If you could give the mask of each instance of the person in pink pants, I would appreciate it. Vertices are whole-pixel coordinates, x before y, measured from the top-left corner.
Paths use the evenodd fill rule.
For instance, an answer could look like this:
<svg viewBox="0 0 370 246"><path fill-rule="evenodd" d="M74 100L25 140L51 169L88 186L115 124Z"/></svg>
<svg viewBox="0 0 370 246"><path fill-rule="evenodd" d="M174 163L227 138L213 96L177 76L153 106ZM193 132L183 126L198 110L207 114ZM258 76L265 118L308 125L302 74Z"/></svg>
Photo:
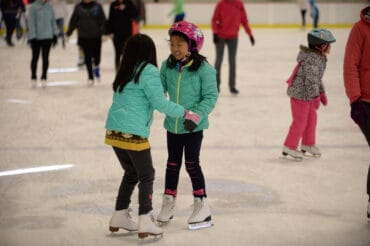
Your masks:
<svg viewBox="0 0 370 246"><path fill-rule="evenodd" d="M287 93L290 98L292 117L293 119L287 136L285 140L282 152L283 156L290 156L298 160L303 160L303 153L318 157L322 155L316 144L317 111L321 103L326 106L328 102L322 80L324 72L326 68L327 56L330 52L331 43L335 42L335 38L329 30L325 29L314 29L307 34L308 43L308 47L301 45L297 60L298 63L288 81L288 85ZM301 151L297 150L301 141Z"/></svg>

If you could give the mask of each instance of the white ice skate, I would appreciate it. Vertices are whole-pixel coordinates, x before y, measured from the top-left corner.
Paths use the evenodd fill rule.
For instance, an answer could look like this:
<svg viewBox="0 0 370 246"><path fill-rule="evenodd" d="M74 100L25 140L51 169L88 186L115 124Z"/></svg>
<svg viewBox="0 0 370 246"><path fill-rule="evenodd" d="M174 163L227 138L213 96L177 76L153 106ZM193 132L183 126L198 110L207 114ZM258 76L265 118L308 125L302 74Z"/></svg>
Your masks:
<svg viewBox="0 0 370 246"><path fill-rule="evenodd" d="M292 149L288 148L289 147L284 146L282 152L283 157L285 158L290 157L297 161L301 161L303 160L303 156L302 152Z"/></svg>
<svg viewBox="0 0 370 246"><path fill-rule="evenodd" d="M154 223L154 216L152 215L152 211L149 212L149 213L141 215L139 215L138 238L142 239L149 236L149 235L154 236L158 236L163 234L163 230Z"/></svg>
<svg viewBox="0 0 370 246"><path fill-rule="evenodd" d="M167 223L173 218L174 214L175 205L176 201L175 197L171 195L164 194L163 197L163 201L160 213L159 214L157 217L157 222L160 224L158 225L163 225Z"/></svg>
<svg viewBox="0 0 370 246"><path fill-rule="evenodd" d="M129 231L136 231L139 229L138 228L137 224L133 221L131 216L130 213L133 210L129 209L125 209L123 210L119 210L114 212L110 220L109 226L109 230L112 232L116 232L120 229L123 229Z"/></svg>
<svg viewBox="0 0 370 246"><path fill-rule="evenodd" d="M188 228L192 230L195 230L203 228L211 227L213 224L211 220L211 213L207 202L205 197L202 198L196 197L194 199L194 206L193 211L191 215L188 220Z"/></svg>
<svg viewBox="0 0 370 246"><path fill-rule="evenodd" d="M310 146L302 145L301 148L302 153L307 156L319 157L321 156L321 152L320 152L319 148L313 145L314 146Z"/></svg>

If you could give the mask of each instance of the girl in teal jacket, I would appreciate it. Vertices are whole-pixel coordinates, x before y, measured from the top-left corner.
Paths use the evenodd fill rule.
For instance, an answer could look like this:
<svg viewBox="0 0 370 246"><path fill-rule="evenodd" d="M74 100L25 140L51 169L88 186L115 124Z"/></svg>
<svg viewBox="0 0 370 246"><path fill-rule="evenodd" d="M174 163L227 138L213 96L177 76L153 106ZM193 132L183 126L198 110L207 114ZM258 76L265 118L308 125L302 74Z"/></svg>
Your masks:
<svg viewBox="0 0 370 246"><path fill-rule="evenodd" d="M150 235L161 235L164 231L155 225L152 218L152 200L154 173L148 137L153 118L154 108L173 117L183 117L195 123L199 123L199 115L184 109L184 107L167 100L164 95L156 60L156 52L154 43L149 36L142 34L137 34L128 39L120 67L113 84L114 95L112 104L109 111L106 123L106 134L105 143L112 146L124 171L124 175L120 185L116 202L116 209L110 221L110 231L114 232L123 229L134 231L138 230L140 238ZM139 183L139 225L132 220L129 214L129 206L132 193L137 183Z"/></svg>
<svg viewBox="0 0 370 246"><path fill-rule="evenodd" d="M206 58L198 53L203 45L204 38L203 33L193 24L185 21L181 21L174 24L169 30L171 55L162 63L161 72L161 77L164 89L168 93L170 100L184 106L186 108L195 112L200 115L200 120L199 124L173 116L167 116L165 120L164 125L167 131L167 139L168 157L165 181L165 188L162 208L157 220L163 223L167 222L174 216L175 199L177 195L177 189L183 153L185 153L185 163L186 169L190 177L192 184L194 200L194 210L188 220L189 228L194 229L201 227L206 227L211 225L211 214L206 201L207 197L204 176L199 161L200 150L203 137L203 130L208 128L209 125L208 116L214 108L218 97L218 94L215 69L206 61Z"/></svg>

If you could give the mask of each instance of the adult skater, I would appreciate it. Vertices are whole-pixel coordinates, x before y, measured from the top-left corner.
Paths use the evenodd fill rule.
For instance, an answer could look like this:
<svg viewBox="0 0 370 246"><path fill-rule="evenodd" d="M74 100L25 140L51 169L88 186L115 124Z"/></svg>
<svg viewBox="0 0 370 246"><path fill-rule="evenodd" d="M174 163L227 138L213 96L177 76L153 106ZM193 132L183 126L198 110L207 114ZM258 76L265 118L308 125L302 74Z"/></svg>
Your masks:
<svg viewBox="0 0 370 246"><path fill-rule="evenodd" d="M211 213L208 205L205 180L200 164L200 155L201 145L203 138L203 130L207 129L209 125L208 116L214 108L218 97L216 82L216 73L213 67L207 62L206 58L199 53L202 47L204 40L204 35L198 27L191 23L184 21L174 23L169 30L170 42L170 54L168 58L162 62L160 72L165 93L168 93L170 100L174 102L180 102L184 107L192 110L200 115L201 119L198 123L168 116L165 119L164 126L167 131L167 145L168 155L162 208L157 218L160 223L166 223L173 217L183 154L185 155L185 165L192 184L193 192L194 206L193 211L188 220L188 225L190 229L196 229L211 226Z"/></svg>
<svg viewBox="0 0 370 246"><path fill-rule="evenodd" d="M317 111L320 105L320 100L323 105L327 105L328 102L322 79L326 68L327 56L330 52L331 44L336 41L334 37L330 31L326 29L314 29L307 34L308 47L300 45L300 50L297 58L298 66L295 74L288 81L288 85L287 93L290 98L291 111L292 115L292 122L285 140L282 152L284 156L290 156L298 160L302 160L302 152L319 158L322 154L316 144ZM301 151L297 151L298 145L301 140Z"/></svg>
<svg viewBox="0 0 370 246"><path fill-rule="evenodd" d="M315 1L316 0L311 0L309 1L310 5L310 16L312 17L313 21L313 26L314 28L318 28L319 16L319 10L318 6Z"/></svg>
<svg viewBox="0 0 370 246"><path fill-rule="evenodd" d="M305 29L306 25L306 15L307 11L309 8L309 0L297 0L297 4L299 8L301 16L301 25L302 29Z"/></svg>
<svg viewBox="0 0 370 246"><path fill-rule="evenodd" d="M100 81L100 69L99 67L101 58L102 36L105 32L106 19L105 14L103 10L102 5L94 0L83 0L76 5L73 11L69 24L68 30L66 34L69 38L75 29L79 30L78 31L78 45L82 48L83 52L88 75L88 85L90 86L94 84L94 77Z"/></svg>
<svg viewBox="0 0 370 246"><path fill-rule="evenodd" d="M345 51L343 69L344 84L347 96L348 96L351 108L351 117L361 130L365 137L370 148L370 5L360 12L360 20L353 26L349 35ZM370 165L369 167L367 178L367 193L369 197L367 212L367 218L370 219Z"/></svg>
<svg viewBox="0 0 370 246"><path fill-rule="evenodd" d="M183 0L174 0L174 4L172 9L171 10L168 15L169 17L173 15L174 15L174 19L173 23L175 23L179 21L183 21L185 18L185 12L183 6Z"/></svg>
<svg viewBox="0 0 370 246"><path fill-rule="evenodd" d="M37 85L37 65L39 57L41 51L42 57L42 70L41 79L42 87L45 88L47 84L47 72L49 65L49 56L51 45L55 46L57 43L57 30L54 12L51 5L48 2L48 0L38 0L31 4L29 9L28 24L28 42L30 43L32 51L31 66L31 78L32 88L35 88Z"/></svg>
<svg viewBox="0 0 370 246"><path fill-rule="evenodd" d="M122 54L123 47L128 38L133 34L132 23L137 16L138 12L134 4L129 0L115 0L110 4L109 15L107 23L107 29L106 34L110 35L112 39L114 47L115 55L115 67L117 72Z"/></svg>
<svg viewBox="0 0 370 246"><path fill-rule="evenodd" d="M237 94L240 92L236 87L236 59L238 40L238 35L241 24L249 36L252 47L255 43L255 40L248 22L247 13L244 7L244 3L240 0L220 0L217 4L214 11L212 19L213 42L214 42L216 49L216 58L215 65L218 90L220 91L221 73L221 66L223 58L225 45L228 47L229 69L229 89L232 94Z"/></svg>
<svg viewBox="0 0 370 246"><path fill-rule="evenodd" d="M123 169L124 173L118 192L115 209L109 224L110 231L114 232L123 229L130 231L138 231L139 238L143 238L149 235L163 235L163 230L155 225L152 213L152 201L154 174L150 146L148 138L153 118L154 109L173 117L187 119L197 124L199 123L199 115L184 109L184 107L167 100L164 95L157 64L156 49L153 40L145 34L137 34L128 39L123 54L123 58L117 74L113 84L113 101L106 120L106 136L105 143L111 145ZM139 221L138 225L132 220L129 214L130 199L135 187L139 182Z"/></svg>
<svg viewBox="0 0 370 246"><path fill-rule="evenodd" d="M2 16L2 20L4 20L6 27L6 35L5 39L8 46L12 47L14 44L12 40L13 33L16 27L17 22L20 15L25 12L25 7L22 0L1 0L0 3L0 7Z"/></svg>

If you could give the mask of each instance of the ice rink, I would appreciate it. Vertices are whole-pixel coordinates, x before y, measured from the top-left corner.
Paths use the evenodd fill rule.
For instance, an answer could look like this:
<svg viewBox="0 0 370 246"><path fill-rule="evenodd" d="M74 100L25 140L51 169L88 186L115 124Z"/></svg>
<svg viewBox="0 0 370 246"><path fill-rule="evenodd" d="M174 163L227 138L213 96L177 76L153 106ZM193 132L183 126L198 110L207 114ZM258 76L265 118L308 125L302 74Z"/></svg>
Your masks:
<svg viewBox="0 0 370 246"><path fill-rule="evenodd" d="M361 246L370 245L370 225L366 219L366 176L370 161L369 149L363 135L349 117L349 105L344 90L342 75L342 62L349 29L331 29L338 42L333 44L324 78L329 104L320 108L317 132L317 144L322 152L322 158L306 158L301 162L280 159L281 149L291 121L289 99L286 95L286 80L294 67L299 45L306 44L306 31L298 29L253 29L257 45L252 47L247 36L241 30L238 48L237 65L237 86L240 91L239 96L231 96L227 86L228 66L226 53L223 61L221 92L215 109L210 117L210 128L206 130L201 153L201 163L206 179L208 198L212 213L213 227L196 231L187 230L187 219L191 212L192 198L190 180L182 167L175 217L165 229L164 237L139 240L136 234L122 231L111 235L108 226L122 174L120 166L111 148L104 144L104 125L112 94L111 84L115 76L113 46L110 40L103 43L101 68L102 80L93 87L87 87L86 69L76 70L77 56L76 37L72 36L65 50L59 45L51 51L47 88L31 89L30 76L31 51L27 44L18 41L13 49L0 42L0 222L0 246L42 245L72 246L157 244L162 245L326 245ZM167 153L163 122L164 116L156 111L150 139L156 174L153 199L154 215L158 214L162 201ZM169 54L167 30L142 29L148 34L156 41L159 65ZM214 49L210 29L205 29L206 39L202 53L214 65ZM49 168L55 165L62 169L10 175L6 171L41 167ZM132 201L135 217L138 209L136 189ZM38 64L38 77L41 72L41 58Z"/></svg>

